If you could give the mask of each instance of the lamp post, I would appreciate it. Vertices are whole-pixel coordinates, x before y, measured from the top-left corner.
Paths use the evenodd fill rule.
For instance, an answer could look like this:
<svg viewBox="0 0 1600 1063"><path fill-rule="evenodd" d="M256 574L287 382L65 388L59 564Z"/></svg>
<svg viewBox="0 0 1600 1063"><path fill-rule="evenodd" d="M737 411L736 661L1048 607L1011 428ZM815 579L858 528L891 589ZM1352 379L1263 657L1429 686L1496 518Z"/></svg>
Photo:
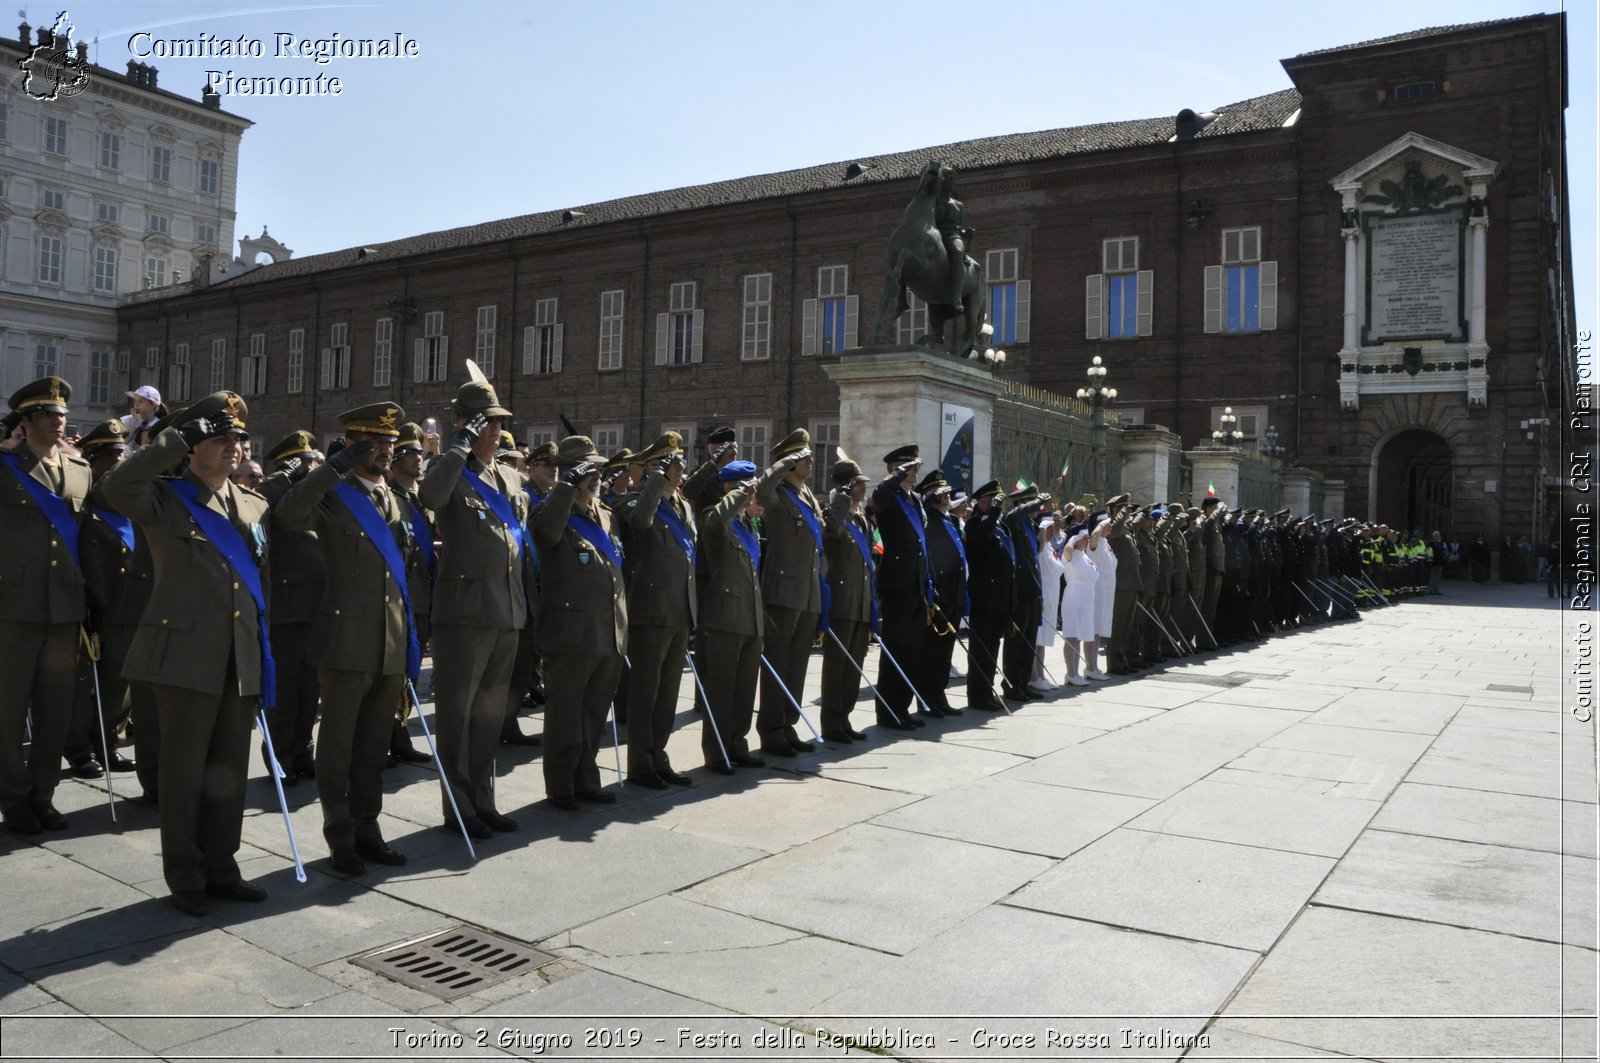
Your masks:
<svg viewBox="0 0 1600 1063"><path fill-rule="evenodd" d="M1270 459L1281 459L1285 448L1279 444L1279 434L1275 426L1270 426L1259 441L1258 448L1262 457Z"/></svg>
<svg viewBox="0 0 1600 1063"><path fill-rule="evenodd" d="M1238 418L1234 415L1231 406L1227 406L1219 419L1220 428L1211 432L1212 444L1220 446L1231 445L1236 446L1243 440L1243 433L1237 427Z"/></svg>
<svg viewBox="0 0 1600 1063"><path fill-rule="evenodd" d="M1117 396L1117 389L1104 386L1104 379L1108 371L1101 356L1096 355L1087 369L1088 386L1077 389L1076 398L1090 404L1094 460L1094 483L1097 490L1109 491L1104 459L1105 445L1105 408L1113 403Z"/></svg>

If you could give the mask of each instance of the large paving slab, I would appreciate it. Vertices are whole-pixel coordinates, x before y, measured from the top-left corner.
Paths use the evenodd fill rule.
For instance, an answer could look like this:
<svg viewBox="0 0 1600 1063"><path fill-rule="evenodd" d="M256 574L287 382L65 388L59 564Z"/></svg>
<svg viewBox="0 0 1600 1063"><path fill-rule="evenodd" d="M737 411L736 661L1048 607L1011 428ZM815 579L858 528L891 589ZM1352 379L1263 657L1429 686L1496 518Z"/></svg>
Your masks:
<svg viewBox="0 0 1600 1063"><path fill-rule="evenodd" d="M1595 795L1592 743L1586 752L1578 742L1564 742L1562 735L1455 724L1443 733L1407 776L1407 781L1595 803Z"/></svg>
<svg viewBox="0 0 1600 1063"><path fill-rule="evenodd" d="M1006 773L922 800L877 817L873 822L891 827L1044 856L1065 857L1149 808L1153 802L1148 799L1027 782Z"/></svg>
<svg viewBox="0 0 1600 1063"><path fill-rule="evenodd" d="M1379 802L1342 796L1277 790L1268 797L1259 787L1239 785L1232 780L1242 777L1236 772L1226 782L1203 779L1138 816L1128 825L1137 829L1331 857L1341 856L1381 806Z"/></svg>
<svg viewBox="0 0 1600 1063"><path fill-rule="evenodd" d="M946 791L969 781L998 773L1027 762L1026 758L950 742L939 741L936 737L916 737L908 734L898 740L881 740L850 745L848 754L825 760L812 759L823 778L913 794L930 795ZM919 736L932 731L931 727L915 734Z"/></svg>
<svg viewBox="0 0 1600 1063"><path fill-rule="evenodd" d="M154 1058L145 1049L112 1030L101 1022L59 1001L51 1002L21 1013L0 1017L0 1057L10 1059L47 1058L76 1058L99 1059L126 1058Z"/></svg>
<svg viewBox="0 0 1600 1063"><path fill-rule="evenodd" d="M897 953L906 952L1011 892L1052 865L1050 859L863 823L702 883L687 892L690 897L706 904L875 949Z"/></svg>
<svg viewBox="0 0 1600 1063"><path fill-rule="evenodd" d="M1154 833L1133 829L1119 829L1077 853L1008 898L1006 904L1265 953L1322 882L1334 862L1327 858Z"/></svg>
<svg viewBox="0 0 1600 1063"><path fill-rule="evenodd" d="M1313 722L1345 726L1423 734L1438 734L1463 705L1466 696L1404 691L1358 691L1347 694L1316 712L1311 718Z"/></svg>
<svg viewBox="0 0 1600 1063"><path fill-rule="evenodd" d="M1381 830L1533 849L1579 857L1596 857L1596 809L1594 805L1524 795L1411 782L1404 783L1395 792L1371 824Z"/></svg>

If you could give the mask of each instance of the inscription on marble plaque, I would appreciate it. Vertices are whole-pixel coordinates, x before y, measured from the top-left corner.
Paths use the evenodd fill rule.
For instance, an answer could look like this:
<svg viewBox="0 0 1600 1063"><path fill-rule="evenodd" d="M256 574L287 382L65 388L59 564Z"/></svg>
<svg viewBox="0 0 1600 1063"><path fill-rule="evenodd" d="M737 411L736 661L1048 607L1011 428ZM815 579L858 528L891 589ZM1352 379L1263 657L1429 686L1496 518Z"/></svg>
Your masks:
<svg viewBox="0 0 1600 1063"><path fill-rule="evenodd" d="M1463 213L1454 210L1404 216L1379 216L1367 218L1368 254L1368 307L1365 342L1426 338L1459 339L1463 337L1462 241Z"/></svg>

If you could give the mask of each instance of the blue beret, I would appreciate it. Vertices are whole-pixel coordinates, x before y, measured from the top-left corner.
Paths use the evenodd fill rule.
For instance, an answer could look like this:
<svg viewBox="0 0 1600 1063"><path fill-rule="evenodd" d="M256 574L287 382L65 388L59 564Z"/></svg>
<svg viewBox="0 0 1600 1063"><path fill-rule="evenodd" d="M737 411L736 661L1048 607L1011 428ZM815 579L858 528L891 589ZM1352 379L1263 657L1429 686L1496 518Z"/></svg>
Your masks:
<svg viewBox="0 0 1600 1063"><path fill-rule="evenodd" d="M753 477L757 474L756 466L748 460L734 460L721 468L718 475L719 481L725 483L730 481L747 479Z"/></svg>

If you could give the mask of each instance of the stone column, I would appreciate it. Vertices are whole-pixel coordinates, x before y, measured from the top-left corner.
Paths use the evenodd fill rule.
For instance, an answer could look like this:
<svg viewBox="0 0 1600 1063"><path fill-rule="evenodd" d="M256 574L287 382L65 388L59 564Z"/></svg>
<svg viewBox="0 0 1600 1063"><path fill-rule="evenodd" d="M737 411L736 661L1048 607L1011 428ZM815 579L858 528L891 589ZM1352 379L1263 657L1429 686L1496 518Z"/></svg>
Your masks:
<svg viewBox="0 0 1600 1063"><path fill-rule="evenodd" d="M1306 516L1311 508L1311 493L1312 471L1303 467L1291 465L1284 468L1281 504L1290 508L1292 514L1299 516Z"/></svg>
<svg viewBox="0 0 1600 1063"><path fill-rule="evenodd" d="M1124 427L1121 461L1121 490L1130 494L1136 504L1168 501L1172 455L1180 451L1181 441L1176 434L1158 425L1129 425Z"/></svg>
<svg viewBox="0 0 1600 1063"><path fill-rule="evenodd" d="M1209 485L1214 483L1217 496L1231 508L1239 508L1240 470L1241 453L1238 448L1207 443L1196 446L1188 452L1192 475L1192 501L1196 504L1206 496Z"/></svg>
<svg viewBox="0 0 1600 1063"><path fill-rule="evenodd" d="M941 440L943 406L947 403L974 410L972 483L975 487L992 478L991 465L994 404L1002 389L991 370L915 347L866 347L844 354L838 362L823 369L840 390L840 443L874 480L883 474L882 456L899 446L915 442L921 449L926 470L941 464Z"/></svg>
<svg viewBox="0 0 1600 1063"><path fill-rule="evenodd" d="M1341 348L1338 354L1341 370L1339 380L1341 404L1344 408L1353 409L1359 406L1359 377L1357 372L1343 372L1344 365L1359 367L1359 298L1361 289L1359 271L1359 246L1360 228L1353 226L1341 227L1344 246L1343 331ZM1352 218L1355 212L1347 209L1346 218Z"/></svg>
<svg viewBox="0 0 1600 1063"><path fill-rule="evenodd" d="M1324 481L1323 490L1322 516L1339 520L1343 519L1345 515L1345 496L1346 484L1342 479L1330 479Z"/></svg>
<svg viewBox="0 0 1600 1063"><path fill-rule="evenodd" d="M1488 223L1486 181L1474 178L1467 222L1470 234L1471 254L1469 285L1468 353L1469 365L1467 376L1468 402L1470 406L1487 406L1487 357L1489 350L1486 338L1486 281L1487 267L1486 238Z"/></svg>

